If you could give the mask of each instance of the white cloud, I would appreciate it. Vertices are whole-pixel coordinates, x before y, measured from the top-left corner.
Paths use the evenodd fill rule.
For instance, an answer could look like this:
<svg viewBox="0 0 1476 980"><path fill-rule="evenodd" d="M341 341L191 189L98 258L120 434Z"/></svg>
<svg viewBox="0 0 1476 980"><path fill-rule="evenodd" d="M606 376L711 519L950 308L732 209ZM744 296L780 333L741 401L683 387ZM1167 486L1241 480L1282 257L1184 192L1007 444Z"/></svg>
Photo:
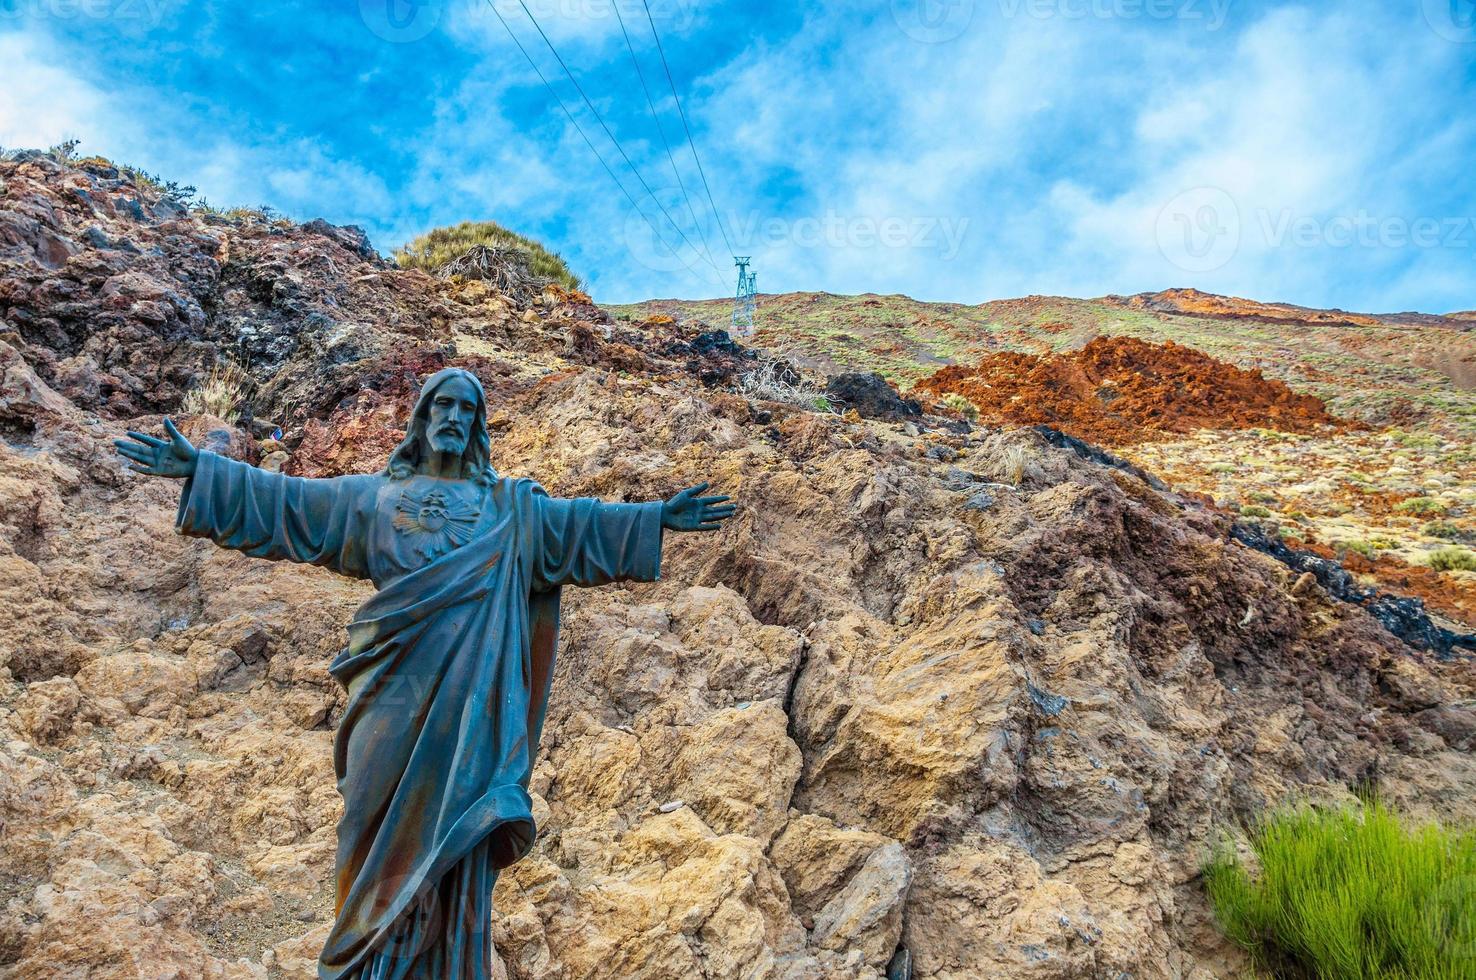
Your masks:
<svg viewBox="0 0 1476 980"><path fill-rule="evenodd" d="M1409 138L1410 115L1427 97L1432 64L1412 71L1416 53L1438 58L1445 53L1416 30L1406 46L1370 29L1366 19L1301 9L1275 11L1248 29L1225 64L1163 94L1141 112L1134 123L1136 171L1130 187L1104 195L1068 179L1052 188L1051 201L1069 229L1065 252L1090 273L1075 277L1080 292L1127 291L1183 284L1241 295L1377 305L1379 297L1367 294L1334 296L1330 285L1349 290L1348 265L1371 272L1382 263L1430 256L1380 256L1365 246L1336 246L1339 224L1365 213L1374 218L1403 215L1411 203L1403 183L1388 178ZM1212 268L1199 267L1183 250L1177 234L1198 235L1199 206L1212 198L1234 209L1215 204L1214 221L1239 243ZM1307 228L1306 245L1296 245L1288 229ZM1186 202L1193 213L1176 213ZM1164 228L1175 229L1165 243Z"/></svg>
<svg viewBox="0 0 1476 980"><path fill-rule="evenodd" d="M117 85L106 91L62 66L68 63L65 49L37 31L18 31L0 35L0 63L7 65L7 84L0 88L0 145L12 148L45 148L68 138L80 138L79 153L102 155L193 186L214 205L270 205L289 215L304 218L325 214L330 220L347 221L360 214L388 215L395 203L382 178L356 162L334 158L314 141L298 139L242 144L223 135L153 89Z"/></svg>
<svg viewBox="0 0 1476 980"><path fill-rule="evenodd" d="M70 138L91 138L104 128L108 117L106 96L96 88L59 67L63 61L52 46L35 34L17 32L0 34L0 64L7 65L5 82L0 87L0 146L15 148L46 148Z"/></svg>

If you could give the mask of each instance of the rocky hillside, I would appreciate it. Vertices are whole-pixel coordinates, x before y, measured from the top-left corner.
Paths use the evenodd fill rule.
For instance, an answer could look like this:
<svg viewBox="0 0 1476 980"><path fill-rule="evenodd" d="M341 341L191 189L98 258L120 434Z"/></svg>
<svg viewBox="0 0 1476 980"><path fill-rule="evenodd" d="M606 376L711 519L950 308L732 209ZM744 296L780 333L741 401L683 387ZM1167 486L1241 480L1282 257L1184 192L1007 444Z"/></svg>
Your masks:
<svg viewBox="0 0 1476 980"><path fill-rule="evenodd" d="M1369 314L1307 308L1214 295L1188 288L1153 293L1085 299L1037 295L974 305L918 301L902 295L801 293L760 296L755 342L822 370L877 369L904 387L949 364L971 364L992 353L1010 351L1041 356L1072 350L1101 335L1124 336L1157 343L1172 340L1250 370L1259 370L1328 401L1338 414L1368 414L1372 420L1399 403L1445 410L1468 433L1476 423L1476 404L1468 394L1476 385L1476 313L1456 312L1441 316L1413 313ZM662 300L607 307L615 316L640 320L656 314L723 325L730 318L730 299L702 301Z"/></svg>
<svg viewBox="0 0 1476 980"><path fill-rule="evenodd" d="M1184 491L1203 495L1223 509L1265 522L1299 546L1345 561L1369 584L1421 599L1459 631L1476 628L1476 321L1468 314L1367 314L1315 309L1178 290L1086 300L1036 296L974 305L921 303L902 296L794 294L762 298L756 342L823 371L874 370L920 392L953 392L971 401L983 421L994 423L1044 422L1106 446ZM657 301L611 311L634 320L662 315L680 323L725 322L726 302Z"/></svg>
<svg viewBox="0 0 1476 980"><path fill-rule="evenodd" d="M718 536L671 540L662 582L579 592L566 599L566 630L534 792L541 833L534 854L502 875L495 897L497 944L511 978L938 978L1235 977L1241 964L1209 920L1196 869L1220 829L1292 794L1336 799L1369 784L1419 814L1476 816L1476 675L1468 658L1399 639L1364 607L1336 599L1337 566L1294 566L1249 546L1232 518L1081 442L930 415L893 420L822 411L733 392L769 356L679 324L612 320L580 294L553 289L522 308L479 281L449 282L388 266L350 229L194 211L101 160L74 165L33 153L0 164L0 970L11 977L308 977L330 918L336 797L329 748L343 698L325 670L366 587L313 568L255 561L173 533L177 484L124 472L109 443L126 429L156 430L165 411L215 450L308 476L378 468L404 420L419 377L451 363L476 371L493 399L494 461L503 473L536 475L553 493L648 500L702 479L741 501L740 513Z"/></svg>

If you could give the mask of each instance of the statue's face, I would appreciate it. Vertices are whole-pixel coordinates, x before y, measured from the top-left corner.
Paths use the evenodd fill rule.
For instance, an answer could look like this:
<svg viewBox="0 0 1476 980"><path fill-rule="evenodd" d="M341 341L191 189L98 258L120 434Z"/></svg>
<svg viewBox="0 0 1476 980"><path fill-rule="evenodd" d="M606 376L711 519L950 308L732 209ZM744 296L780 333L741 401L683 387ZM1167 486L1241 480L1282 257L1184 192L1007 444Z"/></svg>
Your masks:
<svg viewBox="0 0 1476 980"><path fill-rule="evenodd" d="M477 390L466 378L454 377L437 387L432 397L425 437L434 452L460 456L465 452L479 404Z"/></svg>

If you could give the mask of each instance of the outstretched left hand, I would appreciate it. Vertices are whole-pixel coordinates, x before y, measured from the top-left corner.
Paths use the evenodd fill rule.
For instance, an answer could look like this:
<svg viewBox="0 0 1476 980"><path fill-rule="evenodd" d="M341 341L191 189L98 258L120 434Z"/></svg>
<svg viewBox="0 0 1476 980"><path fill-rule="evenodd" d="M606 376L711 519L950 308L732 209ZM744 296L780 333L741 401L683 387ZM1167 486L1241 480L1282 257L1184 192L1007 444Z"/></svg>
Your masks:
<svg viewBox="0 0 1476 980"><path fill-rule="evenodd" d="M710 485L703 483L680 491L664 502L662 508L662 527L678 531L707 531L719 529L723 521L732 516L736 510L736 506L725 502L731 499L726 496L697 496Z"/></svg>

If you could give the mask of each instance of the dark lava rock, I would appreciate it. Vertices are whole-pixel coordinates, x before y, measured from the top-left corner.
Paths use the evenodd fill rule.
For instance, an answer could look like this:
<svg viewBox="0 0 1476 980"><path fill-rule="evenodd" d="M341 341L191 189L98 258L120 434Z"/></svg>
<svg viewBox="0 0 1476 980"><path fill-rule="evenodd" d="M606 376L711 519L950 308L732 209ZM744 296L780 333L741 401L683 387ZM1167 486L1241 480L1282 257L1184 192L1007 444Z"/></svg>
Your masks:
<svg viewBox="0 0 1476 980"><path fill-rule="evenodd" d="M1277 534L1263 526L1238 522L1232 526L1231 537L1245 545L1279 560L1294 570L1312 574L1320 585L1334 598L1364 607L1388 631L1414 648L1431 650L1444 660L1452 657L1458 647L1476 653L1476 633L1459 634L1433 623L1420 599L1393 595L1358 585L1355 577L1335 561L1311 552L1289 548Z"/></svg>
<svg viewBox="0 0 1476 980"><path fill-rule="evenodd" d="M842 409L855 409L863 418L894 419L922 416L921 406L915 400L903 399L881 374L873 372L853 372L837 375L828 380L825 395Z"/></svg>
<svg viewBox="0 0 1476 980"><path fill-rule="evenodd" d="M965 509L981 511L987 510L994 506L996 501L995 497L986 491L980 490L972 495L963 505Z"/></svg>
<svg viewBox="0 0 1476 980"><path fill-rule="evenodd" d="M957 452L950 447L943 445L936 445L929 447L926 451L925 456L929 459L946 462L954 460L957 456Z"/></svg>
<svg viewBox="0 0 1476 980"><path fill-rule="evenodd" d="M753 352L734 341L726 330L714 329L700 334L689 343L694 353L705 356L717 353L743 359L752 359L756 356Z"/></svg>
<svg viewBox="0 0 1476 980"><path fill-rule="evenodd" d="M752 363L757 357L756 353L733 340L726 330L712 329L701 333L689 340L676 340L666 344L659 352L663 357L684 359L686 371L695 376L707 387L730 384L740 375L752 369ZM785 363L782 371L787 384L798 384L801 378Z"/></svg>

